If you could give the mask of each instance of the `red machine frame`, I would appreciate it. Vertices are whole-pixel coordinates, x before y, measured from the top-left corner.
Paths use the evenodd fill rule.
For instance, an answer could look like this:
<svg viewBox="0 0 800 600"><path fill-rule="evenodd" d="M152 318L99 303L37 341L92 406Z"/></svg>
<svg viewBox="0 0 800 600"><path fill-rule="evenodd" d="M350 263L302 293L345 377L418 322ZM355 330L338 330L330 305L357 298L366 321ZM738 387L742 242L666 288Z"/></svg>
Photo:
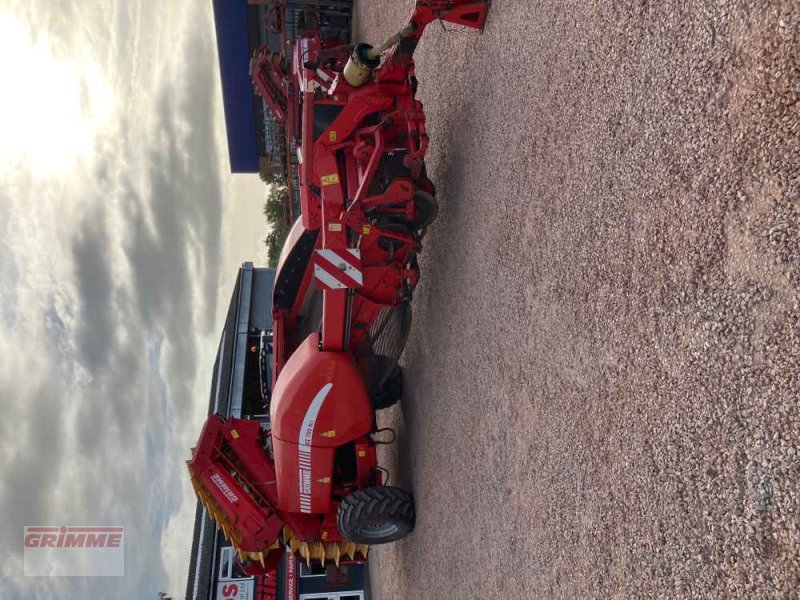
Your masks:
<svg viewBox="0 0 800 600"><path fill-rule="evenodd" d="M197 494L237 549L241 563L252 572L270 571L277 565L285 546L309 561L366 560L368 546L346 540L337 525L337 509L353 491L382 486L384 477L377 461L374 408L361 366L356 359L357 350L368 340L372 326L382 311L407 305L420 276L416 260L424 230L424 203L435 191L425 172L424 159L429 143L422 104L417 99L413 53L426 26L438 19L482 29L489 6L487 0L419 0L406 26L396 35L382 63L367 64L371 73L362 80L347 80L345 62L355 60L364 48L326 47L316 35L294 49L294 78L287 90L284 118L292 124L293 110L298 110L301 202L302 215L287 239L278 268L273 308L274 348L273 385L269 433L255 421L209 417L188 465ZM319 330L301 334L299 322L311 299L322 294ZM277 73L273 62L258 66L259 73ZM389 162L394 170L386 175Z"/></svg>

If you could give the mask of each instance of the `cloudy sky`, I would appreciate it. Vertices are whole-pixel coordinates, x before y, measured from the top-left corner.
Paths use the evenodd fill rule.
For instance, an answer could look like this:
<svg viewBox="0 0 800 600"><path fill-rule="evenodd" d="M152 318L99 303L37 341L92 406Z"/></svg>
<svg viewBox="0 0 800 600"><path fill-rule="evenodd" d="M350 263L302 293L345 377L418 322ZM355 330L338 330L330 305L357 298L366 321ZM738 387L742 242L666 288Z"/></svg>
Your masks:
<svg viewBox="0 0 800 600"><path fill-rule="evenodd" d="M63 0L59 2L0 0L0 389L4 414L0 425L0 598L154 598L160 589L182 597L187 573L194 501L183 464L202 424L222 316L241 260L264 261L263 186L255 175L229 175L210 1ZM23 525L124 525L126 529L126 574L125 578L21 578Z"/></svg>

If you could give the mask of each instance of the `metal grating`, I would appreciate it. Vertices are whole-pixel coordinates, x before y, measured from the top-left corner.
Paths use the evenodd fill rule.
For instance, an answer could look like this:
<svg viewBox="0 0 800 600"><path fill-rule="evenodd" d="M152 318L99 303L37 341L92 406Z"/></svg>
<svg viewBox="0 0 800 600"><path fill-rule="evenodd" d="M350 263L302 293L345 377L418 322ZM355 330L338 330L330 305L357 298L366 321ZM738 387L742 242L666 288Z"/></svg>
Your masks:
<svg viewBox="0 0 800 600"><path fill-rule="evenodd" d="M411 328L411 309L408 304L395 307L386 307L382 309L370 327L368 340L359 348L356 354L358 364L364 376L370 395L381 394L386 381L397 369L399 359L403 352Z"/></svg>
<svg viewBox="0 0 800 600"><path fill-rule="evenodd" d="M383 309L373 323L370 329L370 349L374 355L385 357L394 362L398 361L404 349L411 328L411 307L405 304L397 307L387 307Z"/></svg>

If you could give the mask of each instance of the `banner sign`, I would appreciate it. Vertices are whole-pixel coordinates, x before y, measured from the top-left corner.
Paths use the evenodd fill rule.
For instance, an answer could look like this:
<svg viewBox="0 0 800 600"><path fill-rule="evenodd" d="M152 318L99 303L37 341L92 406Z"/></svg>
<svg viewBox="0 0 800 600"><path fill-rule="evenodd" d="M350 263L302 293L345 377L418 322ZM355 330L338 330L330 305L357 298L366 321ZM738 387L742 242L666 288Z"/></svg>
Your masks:
<svg viewBox="0 0 800 600"><path fill-rule="evenodd" d="M254 581L251 577L246 579L234 579L218 582L216 600L253 600L254 590Z"/></svg>

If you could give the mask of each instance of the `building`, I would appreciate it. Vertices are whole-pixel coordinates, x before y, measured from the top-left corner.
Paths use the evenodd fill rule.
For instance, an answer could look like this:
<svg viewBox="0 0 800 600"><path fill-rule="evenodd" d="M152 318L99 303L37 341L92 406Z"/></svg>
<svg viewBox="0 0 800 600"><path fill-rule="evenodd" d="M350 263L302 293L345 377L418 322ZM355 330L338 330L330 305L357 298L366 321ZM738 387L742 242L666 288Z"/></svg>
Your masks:
<svg viewBox="0 0 800 600"><path fill-rule="evenodd" d="M213 5L230 164L232 173L287 173L289 156L283 126L276 122L261 97L255 94L250 75L250 60L256 50L265 44L271 52L281 53L287 59L292 42L305 30L321 31L324 37L341 39L342 43L348 43L350 36L352 0L213 0Z"/></svg>
<svg viewBox="0 0 800 600"><path fill-rule="evenodd" d="M275 577L248 577L237 567L232 547L198 500L196 511L186 595L186 600L365 600L367 565L333 565L308 567L294 556L284 558ZM268 345L272 328L271 306L275 275L275 269L255 268L249 261L240 268L232 296L214 365L208 409L208 415L218 413L228 417L255 419L268 428L269 420L264 399L270 390L262 388L261 365L264 354L261 349Z"/></svg>

